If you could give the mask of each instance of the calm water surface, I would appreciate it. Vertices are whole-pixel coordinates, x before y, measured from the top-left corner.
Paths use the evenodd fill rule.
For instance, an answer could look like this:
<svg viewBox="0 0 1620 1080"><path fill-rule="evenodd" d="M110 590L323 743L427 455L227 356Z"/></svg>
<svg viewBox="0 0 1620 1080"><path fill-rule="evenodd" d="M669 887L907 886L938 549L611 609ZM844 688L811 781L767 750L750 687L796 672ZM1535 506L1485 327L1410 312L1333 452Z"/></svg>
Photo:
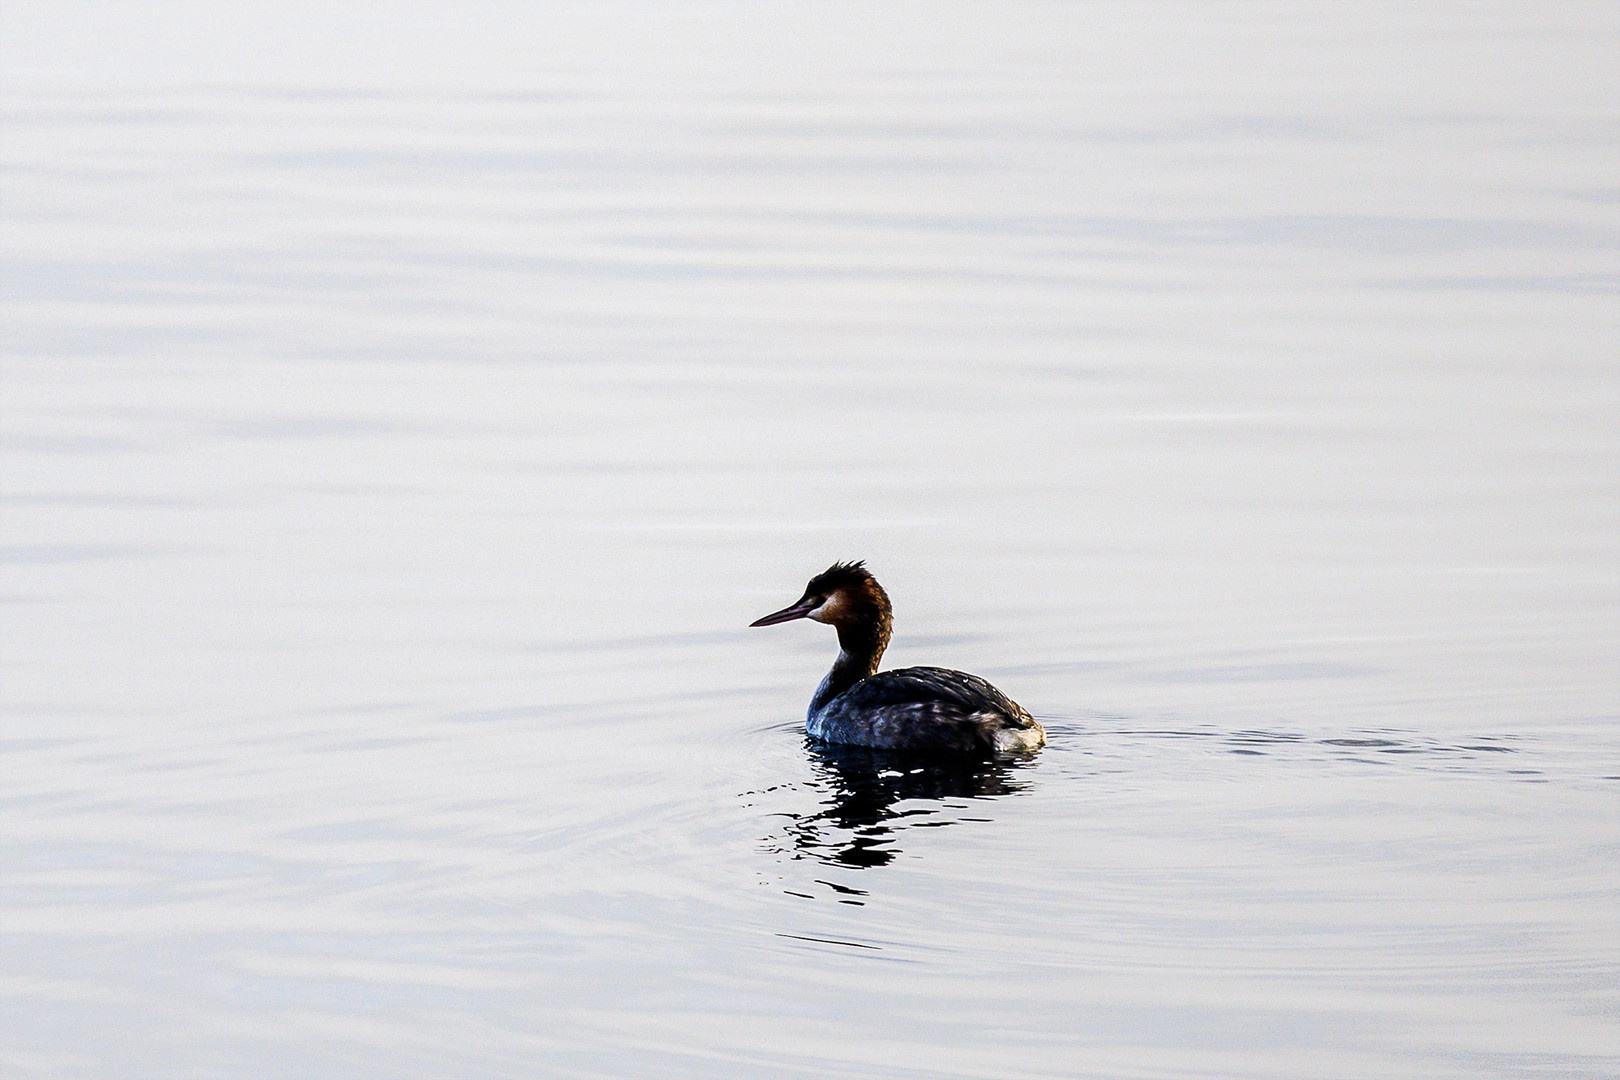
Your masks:
<svg viewBox="0 0 1620 1080"><path fill-rule="evenodd" d="M0 739L0 1073L44 1077L1608 1077L1620 1072L1620 257L1615 13L1606 7L1346 7L646 8L326 8L123 8L75 39L38 8L8 4L3 166L3 735ZM1052 742L1032 763L930 770L806 746L801 713L836 646L824 626L745 629L835 558L866 557L898 607L891 662L955 665L987 675L1044 719Z"/></svg>

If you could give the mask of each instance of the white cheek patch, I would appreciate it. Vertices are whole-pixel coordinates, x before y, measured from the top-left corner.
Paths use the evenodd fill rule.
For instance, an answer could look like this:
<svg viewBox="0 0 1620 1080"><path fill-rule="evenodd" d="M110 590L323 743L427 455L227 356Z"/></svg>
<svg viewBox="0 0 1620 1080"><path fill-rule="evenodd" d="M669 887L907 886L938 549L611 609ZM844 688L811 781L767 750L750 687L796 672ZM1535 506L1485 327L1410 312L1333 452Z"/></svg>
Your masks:
<svg viewBox="0 0 1620 1080"><path fill-rule="evenodd" d="M832 594L824 600L822 604L807 615L810 619L824 623L833 623L841 616L846 613L848 607L845 595L841 590Z"/></svg>

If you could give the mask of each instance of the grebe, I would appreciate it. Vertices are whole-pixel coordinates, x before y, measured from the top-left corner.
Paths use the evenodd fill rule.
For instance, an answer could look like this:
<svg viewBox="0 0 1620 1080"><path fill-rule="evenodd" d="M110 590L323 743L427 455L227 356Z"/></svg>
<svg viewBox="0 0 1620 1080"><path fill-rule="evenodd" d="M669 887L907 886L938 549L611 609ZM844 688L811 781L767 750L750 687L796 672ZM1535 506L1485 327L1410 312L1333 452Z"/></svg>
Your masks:
<svg viewBox="0 0 1620 1080"><path fill-rule="evenodd" d="M913 667L877 673L879 660L891 637L892 609L888 596L862 562L837 563L810 580L800 601L750 624L758 628L806 617L836 627L841 652L811 699L805 728L812 739L898 751L994 754L1039 749L1045 742L1045 731L1029 713L988 682L969 673L933 667Z"/></svg>

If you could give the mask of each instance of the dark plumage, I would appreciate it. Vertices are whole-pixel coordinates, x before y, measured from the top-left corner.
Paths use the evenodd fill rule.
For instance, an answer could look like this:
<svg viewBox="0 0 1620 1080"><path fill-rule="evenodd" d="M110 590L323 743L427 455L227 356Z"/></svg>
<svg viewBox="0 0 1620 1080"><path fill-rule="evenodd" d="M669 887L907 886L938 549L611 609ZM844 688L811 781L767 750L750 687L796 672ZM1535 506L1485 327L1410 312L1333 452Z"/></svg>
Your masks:
<svg viewBox="0 0 1620 1080"><path fill-rule="evenodd" d="M861 562L837 563L811 580L799 601L752 624L760 627L807 617L836 627L841 652L811 700L806 723L807 734L827 742L913 752L981 754L1034 750L1044 744L1045 732L1028 712L982 678L954 670L931 667L915 667L879 673L876 667L891 637L892 611L888 596Z"/></svg>

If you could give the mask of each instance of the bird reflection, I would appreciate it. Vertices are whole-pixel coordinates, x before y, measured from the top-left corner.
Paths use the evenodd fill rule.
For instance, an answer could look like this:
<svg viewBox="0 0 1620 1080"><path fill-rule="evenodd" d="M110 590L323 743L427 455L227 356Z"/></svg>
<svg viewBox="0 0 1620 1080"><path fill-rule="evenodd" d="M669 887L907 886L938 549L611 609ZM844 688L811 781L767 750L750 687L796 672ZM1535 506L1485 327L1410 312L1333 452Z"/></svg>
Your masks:
<svg viewBox="0 0 1620 1080"><path fill-rule="evenodd" d="M914 756L856 746L806 742L813 775L810 785L828 795L821 809L809 814L789 814L786 831L793 858L811 858L827 864L858 869L885 866L901 854L900 840L909 829L949 826L964 821L989 821L987 816L968 816L961 812L987 809L945 802L950 799L981 799L1016 794L1028 788L1015 774L1029 763L1018 759L958 759L920 760Z"/></svg>

